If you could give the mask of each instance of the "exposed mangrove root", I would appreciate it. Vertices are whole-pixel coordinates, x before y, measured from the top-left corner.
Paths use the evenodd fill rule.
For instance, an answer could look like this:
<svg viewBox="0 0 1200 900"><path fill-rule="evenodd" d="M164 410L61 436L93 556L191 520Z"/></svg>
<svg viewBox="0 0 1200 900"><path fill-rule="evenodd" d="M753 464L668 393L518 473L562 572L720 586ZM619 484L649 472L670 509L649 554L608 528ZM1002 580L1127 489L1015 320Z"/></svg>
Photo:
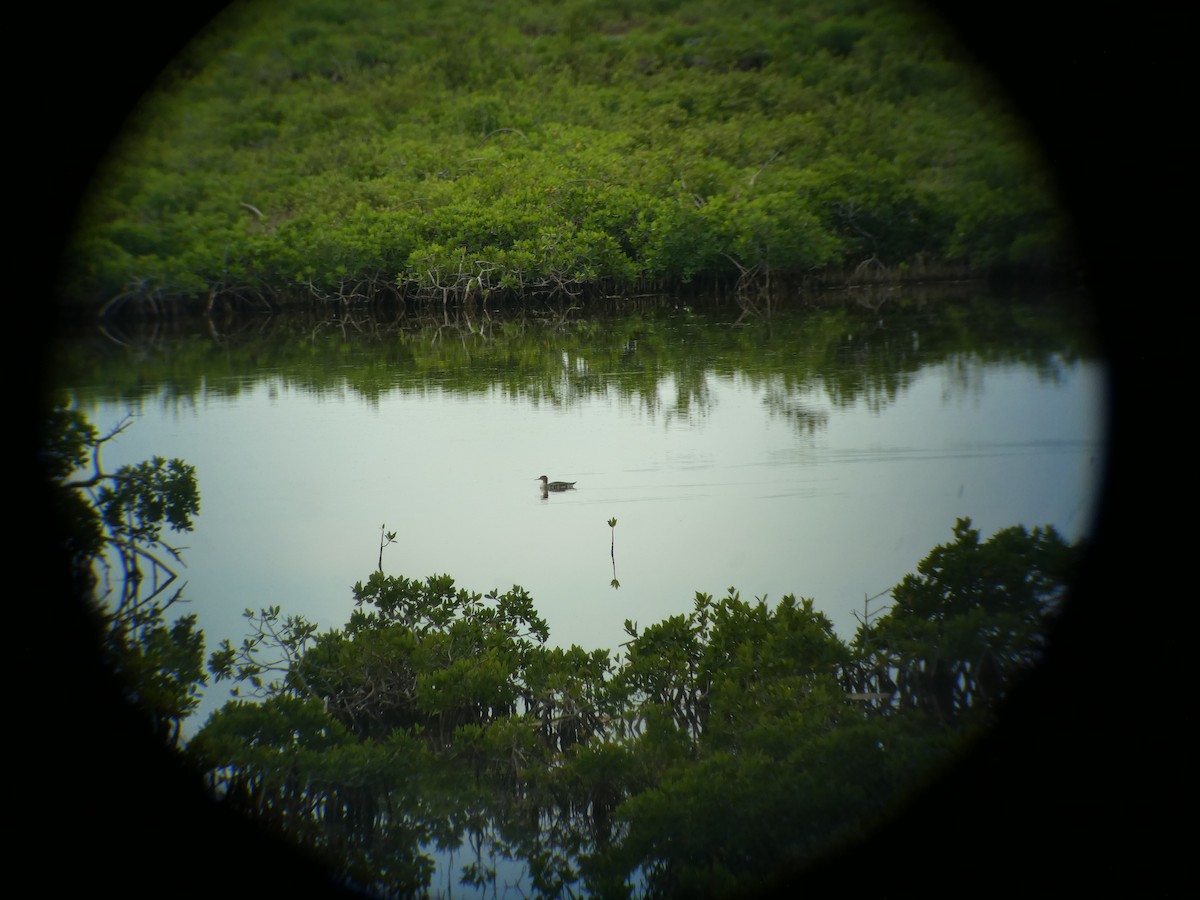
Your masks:
<svg viewBox="0 0 1200 900"><path fill-rule="evenodd" d="M892 267L873 255L851 266L814 268L802 272L777 270L764 260L749 264L725 254L733 269L725 276L702 279L684 284L663 279L613 279L558 270L538 274L516 270L465 253L446 267L429 260L427 267L393 276L371 269L324 284L313 278L282 291L263 284L233 284L218 279L200 296L174 292L149 278L132 279L124 292L102 304L98 318L170 320L181 315L272 314L301 308L370 311L377 315L429 307L456 308L478 304L494 310L504 307L546 303L592 304L668 296L724 295L737 304L745 316L766 317L784 298L811 301L819 294L844 291L911 289L983 280L981 274L967 265L928 264L923 258Z"/></svg>

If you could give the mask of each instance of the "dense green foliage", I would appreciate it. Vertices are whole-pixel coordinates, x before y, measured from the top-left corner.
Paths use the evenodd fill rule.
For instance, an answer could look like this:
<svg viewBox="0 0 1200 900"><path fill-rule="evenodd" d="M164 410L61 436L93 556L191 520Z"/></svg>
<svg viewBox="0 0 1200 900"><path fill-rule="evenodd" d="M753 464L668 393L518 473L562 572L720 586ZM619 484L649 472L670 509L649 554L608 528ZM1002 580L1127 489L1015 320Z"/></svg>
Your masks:
<svg viewBox="0 0 1200 900"><path fill-rule="evenodd" d="M1050 529L1005 528L985 542L967 519L958 521L952 543L937 548L891 592L891 607L865 611L854 642L843 642L811 599L744 602L734 590L720 600L698 593L692 611L643 628L627 621L624 653L547 646L548 630L522 588L482 595L460 589L445 575L419 581L377 572L353 589L356 608L347 626L318 635L310 624L272 608L247 613L255 632L238 649L225 642L209 661L215 678L249 681L264 702L232 701L212 716L187 749L219 797L321 851L346 881L384 895L419 895L430 887L433 849L472 847L460 874L465 883L496 884L496 860L521 860L536 894L548 896L717 896L749 888L783 869L802 866L881 821L989 724L1006 693L1035 663L1080 553Z"/></svg>
<svg viewBox="0 0 1200 900"><path fill-rule="evenodd" d="M866 272L885 267L917 274L950 265L981 271L1007 266L1040 267L1057 261L1064 248L1065 221L1031 144L949 35L915 9L894 3L684 0L651 3L529 0L250 0L235 5L181 55L135 114L83 208L65 264L61 293L76 302L217 298L269 305L294 297L356 301L391 296L531 295L717 277L766 283L772 273Z"/></svg>

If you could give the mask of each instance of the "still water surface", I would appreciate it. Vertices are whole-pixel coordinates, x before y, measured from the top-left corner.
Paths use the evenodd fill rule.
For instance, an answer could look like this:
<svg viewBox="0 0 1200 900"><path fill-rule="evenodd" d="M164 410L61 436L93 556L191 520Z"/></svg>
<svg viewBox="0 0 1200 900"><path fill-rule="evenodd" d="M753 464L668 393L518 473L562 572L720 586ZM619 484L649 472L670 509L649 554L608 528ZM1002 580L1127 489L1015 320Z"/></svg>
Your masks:
<svg viewBox="0 0 1200 900"><path fill-rule="evenodd" d="M103 432L131 413L136 424L104 451L107 468L157 455L182 458L196 467L203 501L195 532L183 538L187 598L213 648L223 637L241 643L244 609L277 604L326 628L343 626L353 607L350 588L379 564L381 524L398 536L382 555L385 572L415 577L446 573L474 592L522 585L549 623L551 644L620 650L626 619L646 625L689 610L696 591L778 600L787 593L813 598L845 639L853 636L864 600L894 585L936 545L949 540L956 517L970 517L985 537L1006 525L1053 525L1072 541L1086 536L1095 514L1104 459L1105 371L1077 316L1038 298L969 299L896 312L781 310L772 323L738 321L737 310L692 310L679 304L604 317L576 312L568 320L601 327L564 332L562 323L471 344L469 387L454 376L465 342L428 330L363 342L354 333L309 340L322 351L303 365L229 366L226 342L191 363L186 377L163 375L162 362L182 355L171 339L139 339L121 347L103 339L104 365L78 366L97 337L67 347L76 356L74 400ZM187 735L228 698L222 686L211 687ZM997 303L1023 309L997 335L988 323ZM574 491L544 495L536 478L578 482ZM249 358L273 358L266 345L297 337L265 336ZM529 375L529 340L536 344L536 375ZM421 350L416 354L395 354L397 340ZM239 360L254 341L238 342Z"/></svg>

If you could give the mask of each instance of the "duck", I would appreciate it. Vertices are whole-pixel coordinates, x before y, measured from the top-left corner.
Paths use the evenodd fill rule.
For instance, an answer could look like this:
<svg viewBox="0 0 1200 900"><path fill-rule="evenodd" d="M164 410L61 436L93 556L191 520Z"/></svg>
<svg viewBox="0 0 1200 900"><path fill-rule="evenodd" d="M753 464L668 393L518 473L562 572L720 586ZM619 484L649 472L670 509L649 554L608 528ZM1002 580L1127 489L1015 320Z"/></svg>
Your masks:
<svg viewBox="0 0 1200 900"><path fill-rule="evenodd" d="M547 475L543 475L538 478L542 483L542 489L545 491L554 491L559 492L569 490L573 490L576 482L566 482L558 481L550 482Z"/></svg>

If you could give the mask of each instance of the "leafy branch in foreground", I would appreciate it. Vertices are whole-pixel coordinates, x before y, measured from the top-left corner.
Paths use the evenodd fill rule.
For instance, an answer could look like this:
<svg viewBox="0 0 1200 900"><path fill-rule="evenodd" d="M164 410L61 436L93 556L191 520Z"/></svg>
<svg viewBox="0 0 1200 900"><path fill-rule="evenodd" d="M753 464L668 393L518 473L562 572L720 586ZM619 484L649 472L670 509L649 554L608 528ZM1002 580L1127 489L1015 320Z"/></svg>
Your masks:
<svg viewBox="0 0 1200 900"><path fill-rule="evenodd" d="M296 668L307 646L315 641L316 625L299 616L281 617L281 607L277 605L262 609L258 614L247 608L242 615L250 622L253 632L235 651L228 638L223 640L209 658L208 667L218 683L226 679L251 682L253 697L265 698L289 692L308 697L309 691L298 679ZM264 675L277 674L283 679L264 682ZM239 697L240 689L235 686L230 689L231 696ZM263 656L268 652L272 653L269 659Z"/></svg>
<svg viewBox="0 0 1200 900"><path fill-rule="evenodd" d="M100 625L105 656L125 684L132 701L150 715L157 731L168 742L177 740L180 721L198 706L200 686L207 682L203 671L204 637L194 614L180 617L168 626L165 614L182 599L183 586L176 587L181 548L165 542L164 529L177 533L190 532L201 505L194 468L178 459L156 458L106 472L101 459L102 448L129 428L133 420L128 416L102 437L79 411L57 404L47 413L40 455L63 526L74 588L88 603Z"/></svg>

